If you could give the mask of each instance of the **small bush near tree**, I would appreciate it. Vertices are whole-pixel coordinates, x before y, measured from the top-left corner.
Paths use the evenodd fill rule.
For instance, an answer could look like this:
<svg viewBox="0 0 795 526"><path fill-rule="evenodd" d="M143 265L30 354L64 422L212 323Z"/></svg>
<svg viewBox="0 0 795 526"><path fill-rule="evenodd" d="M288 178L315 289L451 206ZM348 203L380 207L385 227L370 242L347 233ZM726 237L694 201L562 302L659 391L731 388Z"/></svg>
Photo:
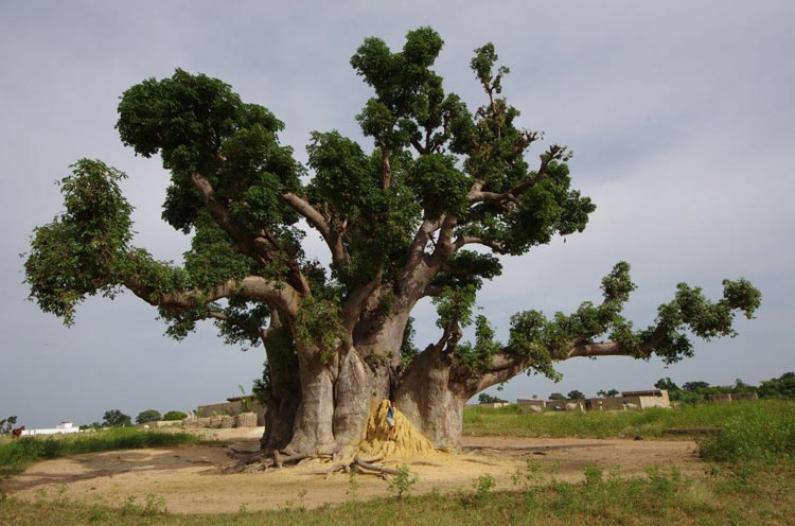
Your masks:
<svg viewBox="0 0 795 526"><path fill-rule="evenodd" d="M397 472L390 481L389 488L391 491L395 493L398 499L402 499L404 495L409 493L412 487L417 481L417 477L411 473L407 465L402 465L397 467Z"/></svg>
<svg viewBox="0 0 795 526"><path fill-rule="evenodd" d="M163 420L167 421L171 421L184 420L188 416L185 412L173 410L169 411L163 415Z"/></svg>
<svg viewBox="0 0 795 526"><path fill-rule="evenodd" d="M136 418L136 423L141 424L157 421L161 420L161 415L159 411L153 409L150 409L140 412Z"/></svg>

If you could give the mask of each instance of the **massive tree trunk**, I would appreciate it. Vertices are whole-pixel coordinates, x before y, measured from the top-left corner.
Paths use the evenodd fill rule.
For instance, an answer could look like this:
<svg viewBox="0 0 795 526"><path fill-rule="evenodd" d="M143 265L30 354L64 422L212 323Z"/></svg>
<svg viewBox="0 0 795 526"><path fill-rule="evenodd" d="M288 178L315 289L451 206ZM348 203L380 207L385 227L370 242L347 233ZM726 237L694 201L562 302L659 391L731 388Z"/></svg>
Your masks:
<svg viewBox="0 0 795 526"><path fill-rule="evenodd" d="M466 402L472 395L464 384L455 380L449 357L441 346L432 346L417 356L404 376L396 394L396 404L407 417L437 448L454 452L459 449L462 429L463 409Z"/></svg>
<svg viewBox="0 0 795 526"><path fill-rule="evenodd" d="M408 318L408 312L396 314L377 324L366 323L375 330L361 330L354 333L353 344L338 350L330 360L313 348L297 348L292 375L297 381L290 398L276 399L280 404L270 414L261 446L267 452L278 450L287 455L324 455L351 456L366 436L367 423L371 410L384 399L391 399L415 427L423 433L437 448L455 452L460 445L464 404L475 392L476 386L459 375L452 361L450 352L443 343L430 346L416 357L405 372L400 367L400 350ZM283 347L284 341L276 340L276 344ZM272 366L271 375L278 371Z"/></svg>
<svg viewBox="0 0 795 526"><path fill-rule="evenodd" d="M265 434L262 440L262 448L267 451L280 451L293 456L330 454L341 456L352 455L365 436L368 418L373 407L383 400L395 396L390 391L398 380L401 342L408 317L407 313L376 322L364 320L369 329L360 329L351 340L351 345L343 345L333 353L321 353L316 347L291 345L295 349L291 369L269 367L271 399L265 403L276 403L273 411L269 404ZM284 341L276 337L285 333L279 332L264 340L270 364L276 349L285 349ZM280 398L277 393L286 394Z"/></svg>

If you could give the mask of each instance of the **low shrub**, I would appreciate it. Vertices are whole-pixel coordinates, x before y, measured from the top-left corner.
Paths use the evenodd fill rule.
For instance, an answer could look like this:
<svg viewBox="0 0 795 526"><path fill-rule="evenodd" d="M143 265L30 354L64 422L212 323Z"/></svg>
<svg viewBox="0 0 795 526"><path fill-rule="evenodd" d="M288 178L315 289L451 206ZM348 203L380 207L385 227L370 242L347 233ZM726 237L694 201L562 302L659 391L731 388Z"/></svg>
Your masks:
<svg viewBox="0 0 795 526"><path fill-rule="evenodd" d="M795 406L782 404L779 411L758 411L728 419L719 434L700 442L700 454L705 460L736 462L753 461L771 463L784 461L791 462L795 461Z"/></svg>
<svg viewBox="0 0 795 526"><path fill-rule="evenodd" d="M163 416L163 420L167 421L171 421L184 420L188 416L185 412L173 410L166 412Z"/></svg>

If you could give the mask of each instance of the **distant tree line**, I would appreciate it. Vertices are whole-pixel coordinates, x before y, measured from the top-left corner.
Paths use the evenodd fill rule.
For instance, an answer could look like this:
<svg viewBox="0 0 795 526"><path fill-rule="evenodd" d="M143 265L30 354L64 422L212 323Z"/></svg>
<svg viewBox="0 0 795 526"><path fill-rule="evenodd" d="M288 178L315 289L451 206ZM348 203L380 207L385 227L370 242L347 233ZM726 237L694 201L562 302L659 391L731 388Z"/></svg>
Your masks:
<svg viewBox="0 0 795 526"><path fill-rule="evenodd" d="M0 419L0 435L10 434L13 430L14 426L17 422L17 416L8 416L10 417Z"/></svg>
<svg viewBox="0 0 795 526"><path fill-rule="evenodd" d="M763 381L757 386L747 384L738 378L733 385L725 386L714 386L704 381L688 381L679 386L667 377L659 380L653 385L658 389L666 389L671 400L686 403L695 403L709 400L710 395L721 394L755 393L761 398L774 398L795 399L795 372L786 372L779 377ZM580 390L574 389L565 395L559 392L554 392L549 395L549 400L581 400L587 398ZM621 394L616 388L597 390L597 396L605 398L617 397ZM484 396L495 401L500 400L485 394L480 397L482 403Z"/></svg>
<svg viewBox="0 0 795 526"><path fill-rule="evenodd" d="M662 378L655 383L655 388L667 390L671 400L686 403L696 403L708 400L711 395L722 394L734 394L755 393L761 398L772 398L795 399L795 372L790 371L783 374L779 377L763 381L757 386L747 384L738 378L733 385L725 386L714 386L704 381L691 381L683 383L680 387L669 378Z"/></svg>
<svg viewBox="0 0 795 526"><path fill-rule="evenodd" d="M488 403L506 403L507 401L495 396L490 395L486 393L481 393L478 398L479 403L485 404Z"/></svg>
<svg viewBox="0 0 795 526"><path fill-rule="evenodd" d="M128 415L117 409L106 410L103 416L102 422L93 422L92 424L81 426L81 429L97 429L107 427L127 427L132 426L132 418ZM163 420L169 421L182 420L188 416L185 412L173 410L169 411L162 415L160 412L154 409L147 409L139 413L134 421L138 424L145 424L151 422Z"/></svg>

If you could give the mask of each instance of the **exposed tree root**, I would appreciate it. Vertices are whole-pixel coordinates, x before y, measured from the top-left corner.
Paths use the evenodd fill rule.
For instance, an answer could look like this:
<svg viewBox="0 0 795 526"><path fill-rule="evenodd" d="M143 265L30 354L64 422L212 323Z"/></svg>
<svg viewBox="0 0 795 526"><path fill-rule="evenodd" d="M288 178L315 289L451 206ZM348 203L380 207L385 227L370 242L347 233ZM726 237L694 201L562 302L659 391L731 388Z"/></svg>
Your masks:
<svg viewBox="0 0 795 526"><path fill-rule="evenodd" d="M347 473L356 473L364 475L372 475L386 479L388 475L396 475L398 470L384 466L377 465L374 463L383 460L381 457L365 460L355 456L351 462L339 462L335 463L328 468L309 473L315 475L325 475L327 478L333 474L338 472Z"/></svg>
<svg viewBox="0 0 795 526"><path fill-rule="evenodd" d="M238 462L223 469L224 473L232 474L237 473L263 471L273 468L282 468L288 465L295 465L306 459L332 459L332 455L302 454L295 454L287 455L278 451L268 453L260 451L254 453L231 450L230 456L238 458ZM357 455L350 461L335 462L327 468L311 472L312 475L324 475L328 477L335 473L348 473L352 472L360 474L377 476L385 479L390 475L396 475L399 470L376 464L384 459L380 457L364 459Z"/></svg>
<svg viewBox="0 0 795 526"><path fill-rule="evenodd" d="M269 452L260 451L253 453L248 453L239 458L237 463L224 469L224 473L237 473L246 472L263 471L273 467L281 468L287 465L296 464L305 459L312 458L332 458L328 455L302 454L303 453L286 455L278 451ZM232 452L230 456L236 456L236 452Z"/></svg>

